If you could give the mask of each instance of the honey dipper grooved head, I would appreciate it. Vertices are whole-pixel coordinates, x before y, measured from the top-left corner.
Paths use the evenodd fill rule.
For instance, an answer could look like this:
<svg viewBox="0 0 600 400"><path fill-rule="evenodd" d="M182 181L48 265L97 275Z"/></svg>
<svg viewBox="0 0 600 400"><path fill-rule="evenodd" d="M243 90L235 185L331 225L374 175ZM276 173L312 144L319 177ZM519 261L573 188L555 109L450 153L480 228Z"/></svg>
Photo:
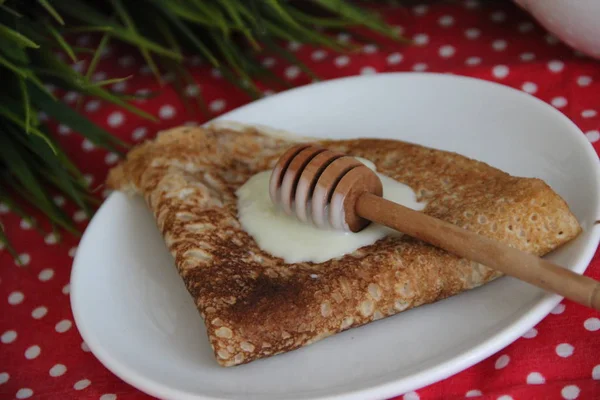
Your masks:
<svg viewBox="0 0 600 400"><path fill-rule="evenodd" d="M328 228L357 232L366 227L371 222L356 214L355 205L360 195L366 192L381 196L383 192L381 181L375 173L355 158L317 146L302 144L291 148L282 155L276 164L270 178L269 191L272 202L288 214L295 215L304 222L311 222L321 228Z"/></svg>

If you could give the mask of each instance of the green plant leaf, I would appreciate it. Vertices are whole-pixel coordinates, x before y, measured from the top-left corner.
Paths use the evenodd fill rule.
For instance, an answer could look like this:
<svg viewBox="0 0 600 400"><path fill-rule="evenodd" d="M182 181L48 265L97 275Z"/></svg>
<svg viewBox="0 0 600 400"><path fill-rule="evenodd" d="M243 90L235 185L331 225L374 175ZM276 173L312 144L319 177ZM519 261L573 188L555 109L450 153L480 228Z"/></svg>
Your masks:
<svg viewBox="0 0 600 400"><path fill-rule="evenodd" d="M25 130L28 135L30 128L31 112L31 106L28 93L24 79L20 77L18 77L19 86L21 94L21 99L23 103L25 119Z"/></svg>

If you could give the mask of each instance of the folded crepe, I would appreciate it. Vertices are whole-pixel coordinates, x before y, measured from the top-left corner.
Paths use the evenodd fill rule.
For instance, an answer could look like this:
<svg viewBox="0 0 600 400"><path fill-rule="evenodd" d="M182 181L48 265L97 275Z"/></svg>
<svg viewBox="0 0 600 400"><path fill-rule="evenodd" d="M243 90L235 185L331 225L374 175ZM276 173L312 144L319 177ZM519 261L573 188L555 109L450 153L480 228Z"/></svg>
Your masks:
<svg viewBox="0 0 600 400"><path fill-rule="evenodd" d="M180 127L159 133L155 140L145 142L131 150L124 161L110 171L106 184L113 189L142 195L152 211L177 268L204 321L217 362L223 366L232 366L296 349L326 337L424 304L431 303L479 286L499 277L501 273L406 236L389 236L344 256L321 263L290 264L261 250L250 235L245 232L237 219L236 190L255 174L272 168L281 154L297 141L310 141L344 153L373 161L379 172L411 187L420 201L427 201L425 213L537 255L544 255L577 236L582 230L564 200L541 180L513 177L486 164L456 154L398 141L377 139L327 140L303 139L256 127L216 125L203 128Z"/></svg>

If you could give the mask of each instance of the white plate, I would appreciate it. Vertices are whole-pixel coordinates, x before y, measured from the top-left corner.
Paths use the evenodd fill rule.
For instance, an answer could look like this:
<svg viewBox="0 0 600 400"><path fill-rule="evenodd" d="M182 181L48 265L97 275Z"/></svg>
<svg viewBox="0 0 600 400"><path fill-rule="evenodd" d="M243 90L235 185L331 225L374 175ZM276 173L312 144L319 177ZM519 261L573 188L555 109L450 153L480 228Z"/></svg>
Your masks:
<svg viewBox="0 0 600 400"><path fill-rule="evenodd" d="M228 370L217 366L209 346L203 324L143 201L115 193L106 201L88 227L77 252L71 280L72 306L77 326L92 351L105 366L131 385L160 398L185 399L362 399L391 397L430 384L467 368L511 343L545 316L561 299L511 278L504 278L478 289L432 305L424 306L332 337L302 349ZM591 225L600 217L600 179L598 158L580 130L558 111L527 94L496 84L473 79L433 74L383 74L375 76L348 78L302 87L256 102L226 114L221 119L268 125L308 136L396 138L456 152L478 159L516 175L542 178L564 197L586 230L572 243L556 252L549 258L582 273L594 254L600 235L600 227Z"/></svg>

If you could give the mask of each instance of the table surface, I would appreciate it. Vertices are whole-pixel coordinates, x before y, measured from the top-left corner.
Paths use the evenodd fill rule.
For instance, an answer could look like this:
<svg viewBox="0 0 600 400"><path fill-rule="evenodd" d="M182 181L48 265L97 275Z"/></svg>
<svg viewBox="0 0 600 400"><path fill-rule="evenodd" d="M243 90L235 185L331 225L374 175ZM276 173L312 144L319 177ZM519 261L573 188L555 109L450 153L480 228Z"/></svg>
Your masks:
<svg viewBox="0 0 600 400"><path fill-rule="evenodd" d="M360 53L347 55L289 42L289 47L323 79L391 71L421 71L446 72L494 81L522 90L553 105L578 125L598 152L600 148L600 63L584 56L561 43L510 2L487 2L466 1L456 4L438 3L397 9L380 6L388 21L416 42L410 47L394 43L366 44ZM69 304L69 274L79 239L65 234L60 239L52 234L41 234L0 203L0 219L21 256L24 266L18 267L6 250L0 249L0 398L91 399L142 399L148 396L131 387L105 369L90 352L77 331ZM540 323L511 345L469 369L438 383L397 397L407 399L459 399L478 396L487 399L600 399L600 314L568 301L563 301ZM96 79L134 74L134 78L113 87L116 91L163 90L159 97L135 103L159 118L158 124L149 122L96 99L84 99L80 110L98 124L133 144L151 137L159 130L185 123L194 124L206 121L207 116L188 112L171 87L159 88L139 54L127 47L109 47L94 75ZM49 126L99 194L108 169L118 161L118 157L99 148L64 126L48 121ZM198 86L185 88L191 98L201 91L210 111L217 115L247 103L250 99L229 84L199 58L191 56L187 61ZM298 68L273 57L264 56L263 64L296 86L311 82ZM86 224L85 215L62 197L56 196L55 201L68 212L83 230ZM585 274L600 279L600 258L597 253ZM85 35L74 38L79 45L96 45L97 38ZM67 103L76 104L77 95L54 90ZM353 40L352 34L339 34L338 40Z"/></svg>

